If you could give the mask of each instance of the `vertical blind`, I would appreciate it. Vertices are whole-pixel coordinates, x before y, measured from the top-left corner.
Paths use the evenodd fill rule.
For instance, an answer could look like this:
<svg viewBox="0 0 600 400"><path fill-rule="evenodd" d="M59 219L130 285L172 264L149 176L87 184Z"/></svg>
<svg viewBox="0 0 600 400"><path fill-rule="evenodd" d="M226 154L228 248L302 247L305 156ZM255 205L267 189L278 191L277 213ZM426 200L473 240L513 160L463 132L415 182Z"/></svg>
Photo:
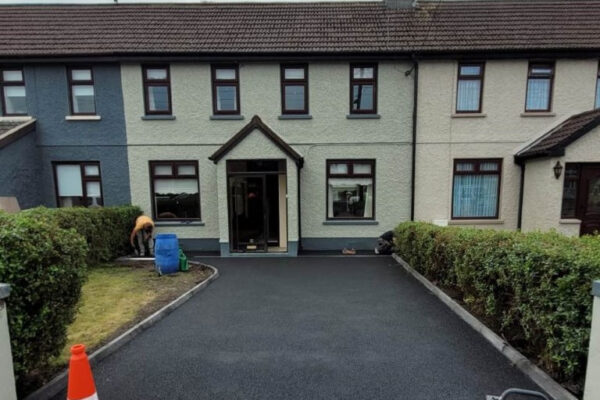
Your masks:
<svg viewBox="0 0 600 400"><path fill-rule="evenodd" d="M480 96L481 81L477 80L462 80L458 82L457 111L475 111L479 110Z"/></svg>
<svg viewBox="0 0 600 400"><path fill-rule="evenodd" d="M492 217L496 216L498 197L497 199L498 192L499 176L495 175L455 175L454 180L453 203L453 217Z"/></svg>
<svg viewBox="0 0 600 400"><path fill-rule="evenodd" d="M535 79L529 79L527 89L526 110L549 110L550 95L551 79L541 79L537 78Z"/></svg>

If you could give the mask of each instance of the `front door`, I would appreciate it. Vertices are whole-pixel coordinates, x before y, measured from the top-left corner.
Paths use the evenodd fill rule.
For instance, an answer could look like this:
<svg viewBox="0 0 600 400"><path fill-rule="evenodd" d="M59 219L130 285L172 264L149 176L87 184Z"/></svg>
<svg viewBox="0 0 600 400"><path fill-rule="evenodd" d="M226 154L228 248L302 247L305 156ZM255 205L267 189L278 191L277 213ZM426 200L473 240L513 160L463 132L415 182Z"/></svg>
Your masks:
<svg viewBox="0 0 600 400"><path fill-rule="evenodd" d="M581 181L579 197L579 214L582 220L581 227L581 234L591 234L600 232L600 166L583 166L581 173Z"/></svg>
<svg viewBox="0 0 600 400"><path fill-rule="evenodd" d="M251 176L239 175L239 176L229 176L229 197L231 240L231 250L235 252L242 252L267 251L268 244L267 235L267 223L265 179L264 175Z"/></svg>

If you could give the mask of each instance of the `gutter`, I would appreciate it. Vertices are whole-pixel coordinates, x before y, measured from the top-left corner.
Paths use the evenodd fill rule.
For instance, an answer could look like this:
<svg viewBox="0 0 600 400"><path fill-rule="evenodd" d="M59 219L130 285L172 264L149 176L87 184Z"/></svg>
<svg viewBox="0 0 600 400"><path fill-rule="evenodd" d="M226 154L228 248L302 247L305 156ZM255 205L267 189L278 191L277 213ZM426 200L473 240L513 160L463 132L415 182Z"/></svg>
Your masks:
<svg viewBox="0 0 600 400"><path fill-rule="evenodd" d="M410 220L414 222L415 212L415 189L416 167L416 150L417 128L418 91L419 67L417 59L415 55L412 56L414 73L413 82L413 104L412 127L412 147L411 170L411 194L410 209L411 211Z"/></svg>

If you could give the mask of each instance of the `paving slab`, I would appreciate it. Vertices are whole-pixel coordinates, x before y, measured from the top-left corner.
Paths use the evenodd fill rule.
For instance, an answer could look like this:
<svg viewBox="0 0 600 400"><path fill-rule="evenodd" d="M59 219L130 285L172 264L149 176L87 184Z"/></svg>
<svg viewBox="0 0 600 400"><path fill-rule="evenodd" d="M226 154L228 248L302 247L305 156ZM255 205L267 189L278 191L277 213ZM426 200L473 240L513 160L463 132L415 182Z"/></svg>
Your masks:
<svg viewBox="0 0 600 400"><path fill-rule="evenodd" d="M218 267L221 277L216 282L96 366L94 371L99 399L384 399L431 400L484 400L487 394L498 394L511 386L535 390L540 389L404 270L390 257L315 257L247 259L210 257L196 259ZM63 392L56 399L67 398Z"/></svg>

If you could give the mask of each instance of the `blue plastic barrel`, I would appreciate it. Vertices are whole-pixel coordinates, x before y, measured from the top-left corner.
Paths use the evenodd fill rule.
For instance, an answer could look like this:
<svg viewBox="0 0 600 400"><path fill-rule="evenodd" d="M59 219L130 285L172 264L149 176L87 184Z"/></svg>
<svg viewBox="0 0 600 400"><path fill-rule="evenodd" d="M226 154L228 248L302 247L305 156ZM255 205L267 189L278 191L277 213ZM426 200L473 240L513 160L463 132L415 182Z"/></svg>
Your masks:
<svg viewBox="0 0 600 400"><path fill-rule="evenodd" d="M155 241L155 266L159 274L169 274L177 272L179 268L179 248L178 239L175 234L157 234Z"/></svg>

